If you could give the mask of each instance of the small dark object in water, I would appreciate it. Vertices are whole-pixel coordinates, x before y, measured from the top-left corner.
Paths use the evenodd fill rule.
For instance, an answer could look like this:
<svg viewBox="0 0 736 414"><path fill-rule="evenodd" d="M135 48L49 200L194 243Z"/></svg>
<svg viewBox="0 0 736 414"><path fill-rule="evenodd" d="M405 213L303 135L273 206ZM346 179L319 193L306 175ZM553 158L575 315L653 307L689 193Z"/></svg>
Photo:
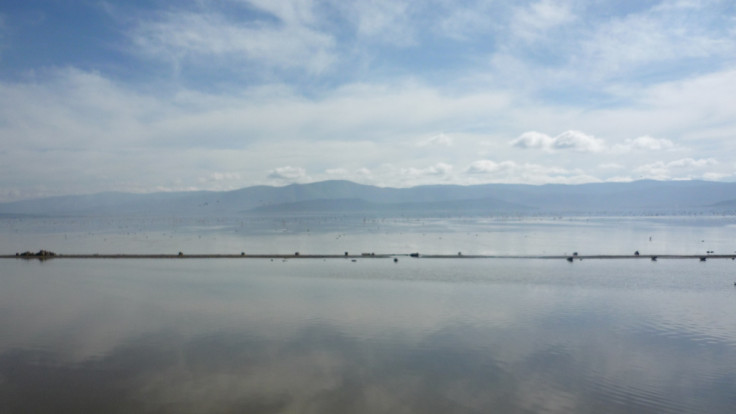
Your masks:
<svg viewBox="0 0 736 414"><path fill-rule="evenodd" d="M345 254L343 255L348 256L349 255L347 251L343 253Z"/></svg>
<svg viewBox="0 0 736 414"><path fill-rule="evenodd" d="M25 259L37 258L42 261L49 259L57 255L55 253L50 251L44 250L40 250L36 253L30 251L26 251L21 253L16 252L16 257L21 257Z"/></svg>
<svg viewBox="0 0 736 414"><path fill-rule="evenodd" d="M415 257L415 258L419 257L419 253L412 253L411 252L410 257Z"/></svg>
<svg viewBox="0 0 736 414"><path fill-rule="evenodd" d="M700 257L700 261L703 262L707 261L706 260L706 257Z"/></svg>
<svg viewBox="0 0 736 414"><path fill-rule="evenodd" d="M566 260L571 263L573 262L573 257L567 257L567 258Z"/></svg>
<svg viewBox="0 0 736 414"><path fill-rule="evenodd" d="M179 251L181 252L178 252L178 256L183 256L183 252Z"/></svg>
<svg viewBox="0 0 736 414"><path fill-rule="evenodd" d="M578 252L573 252L573 256L578 256Z"/></svg>
<svg viewBox="0 0 736 414"><path fill-rule="evenodd" d="M34 253L30 251L26 251L22 253L16 253L16 256L27 257L47 257L56 256L56 253L50 251L44 250L40 250L36 253Z"/></svg>
<svg viewBox="0 0 736 414"><path fill-rule="evenodd" d="M398 258L394 258L393 261L395 263L399 262L398 261Z"/></svg>
<svg viewBox="0 0 736 414"><path fill-rule="evenodd" d="M295 256L299 256L301 254L298 252L299 251L295 252Z"/></svg>
<svg viewBox="0 0 736 414"><path fill-rule="evenodd" d="M352 259L351 262L357 262L357 260L356 259Z"/></svg>
<svg viewBox="0 0 736 414"><path fill-rule="evenodd" d="M634 252L635 257L636 256L639 256L640 254L638 250Z"/></svg>
<svg viewBox="0 0 736 414"><path fill-rule="evenodd" d="M241 256L245 256L245 252L241 252Z"/></svg>
<svg viewBox="0 0 736 414"><path fill-rule="evenodd" d="M657 261L657 256L652 256L651 259L651 261Z"/></svg>

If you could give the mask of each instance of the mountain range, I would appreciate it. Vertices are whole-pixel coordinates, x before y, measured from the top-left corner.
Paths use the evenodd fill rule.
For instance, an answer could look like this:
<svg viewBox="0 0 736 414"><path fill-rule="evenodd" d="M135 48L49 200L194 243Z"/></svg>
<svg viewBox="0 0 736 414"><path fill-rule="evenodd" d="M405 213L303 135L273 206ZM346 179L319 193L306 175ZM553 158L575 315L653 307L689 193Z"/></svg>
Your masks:
<svg viewBox="0 0 736 414"><path fill-rule="evenodd" d="M76 195L33 199L0 204L0 215L111 215L130 214L183 215L238 214L327 214L356 213L423 215L444 213L469 214L543 214L549 213L612 214L624 212L635 213L679 213L696 210L730 211L736 209L736 183L701 181L658 181L646 180L623 183L594 183L574 185L551 184L545 185L506 184L458 185L431 185L406 188L386 188L336 180L304 184L293 184L281 187L255 186L229 191L164 192L144 194L111 192L86 195Z"/></svg>

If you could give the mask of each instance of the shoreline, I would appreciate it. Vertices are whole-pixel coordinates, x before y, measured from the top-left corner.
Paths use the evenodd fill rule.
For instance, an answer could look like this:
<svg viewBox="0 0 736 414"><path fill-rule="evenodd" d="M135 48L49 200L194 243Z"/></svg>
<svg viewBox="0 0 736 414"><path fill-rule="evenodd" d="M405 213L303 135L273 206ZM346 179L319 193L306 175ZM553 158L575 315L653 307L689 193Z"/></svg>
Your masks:
<svg viewBox="0 0 736 414"><path fill-rule="evenodd" d="M591 260L632 259L647 259L651 261L656 261L660 259L696 259L702 261L709 259L727 259L736 260L736 254L712 254L700 255L694 254L620 255L593 254L589 255L457 255L431 254L423 255L414 253L354 255L320 254L189 254L178 253L180 254L63 254L41 255L0 255L0 259L41 260L64 259L348 259L352 260L363 259L389 259L393 258L430 259L539 259L577 261L586 259Z"/></svg>

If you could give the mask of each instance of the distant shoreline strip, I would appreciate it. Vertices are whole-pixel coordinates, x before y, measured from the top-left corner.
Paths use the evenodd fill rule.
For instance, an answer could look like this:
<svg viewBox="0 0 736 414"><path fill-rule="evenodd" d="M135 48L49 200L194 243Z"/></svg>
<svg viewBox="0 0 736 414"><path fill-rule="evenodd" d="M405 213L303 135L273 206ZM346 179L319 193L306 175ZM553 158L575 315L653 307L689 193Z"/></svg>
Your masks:
<svg viewBox="0 0 736 414"><path fill-rule="evenodd" d="M609 255L603 254L585 255L459 255L429 254L425 255L413 253L387 254L338 255L330 254L187 254L181 253L179 254L65 254L43 255L0 255L0 259L41 260L64 259L353 259L385 259L389 258L434 259L551 259L574 261L584 260L627 259L634 259L655 261L661 259L696 259L703 261L710 259L727 259L736 260L736 254L709 254L705 255L683 254L639 255L632 254L628 255Z"/></svg>

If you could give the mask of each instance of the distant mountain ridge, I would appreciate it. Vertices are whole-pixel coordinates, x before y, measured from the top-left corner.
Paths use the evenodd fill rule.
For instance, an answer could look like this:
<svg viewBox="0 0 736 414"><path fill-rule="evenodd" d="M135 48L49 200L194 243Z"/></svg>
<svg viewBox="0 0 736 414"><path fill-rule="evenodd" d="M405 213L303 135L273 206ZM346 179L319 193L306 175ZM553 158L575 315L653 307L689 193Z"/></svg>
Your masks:
<svg viewBox="0 0 736 414"><path fill-rule="evenodd" d="M345 181L326 181L307 184L293 184L281 187L256 186L230 191L163 192L146 194L117 193L113 192L87 195L53 197L5 203L0 203L0 215L50 215L165 214L171 215L198 214L247 214L350 213L357 212L391 214L454 212L471 214L567 212L672 211L694 209L733 210L736 206L736 183L700 181L658 181L645 180L625 183L595 183L575 185L550 184L546 185L488 184L467 186L453 185L431 185L406 188L392 188L371 186Z"/></svg>
<svg viewBox="0 0 736 414"><path fill-rule="evenodd" d="M520 211L530 210L529 207L492 199L458 200L419 202L379 203L371 202L361 199L318 199L289 203L284 203L271 206L257 207L248 211L252 213L271 214L292 213L339 213L364 212L410 214L414 212L441 212L484 213Z"/></svg>

